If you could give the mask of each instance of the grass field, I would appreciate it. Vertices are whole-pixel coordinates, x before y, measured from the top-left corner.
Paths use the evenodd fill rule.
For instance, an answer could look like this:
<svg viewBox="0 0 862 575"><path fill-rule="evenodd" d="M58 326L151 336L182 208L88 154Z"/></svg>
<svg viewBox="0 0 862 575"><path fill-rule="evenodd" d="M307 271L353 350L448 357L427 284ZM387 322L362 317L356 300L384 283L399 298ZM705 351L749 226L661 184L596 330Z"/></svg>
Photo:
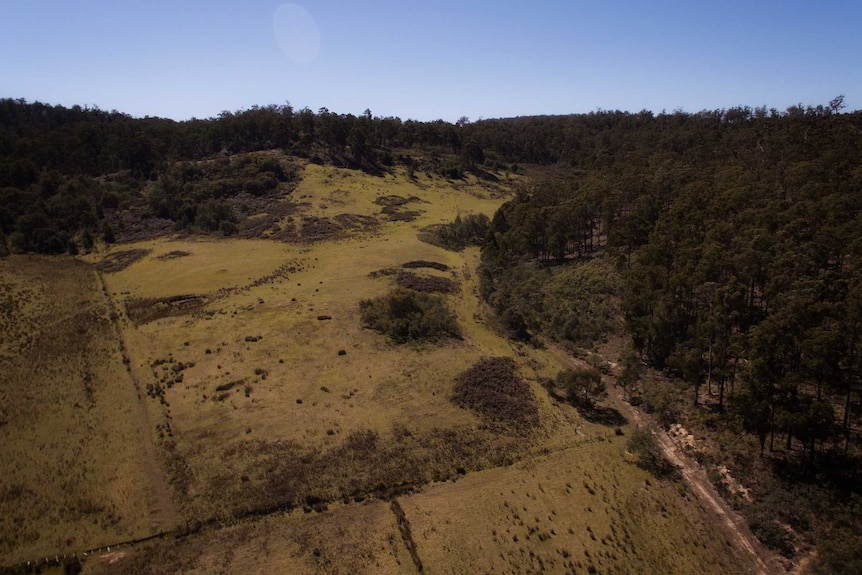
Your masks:
<svg viewBox="0 0 862 575"><path fill-rule="evenodd" d="M139 405L133 381L124 367L122 352L98 278L90 266L67 258L23 257L0 259L0 285L3 311L0 354L0 440L3 452L0 467L0 554L7 563L58 553L71 552L144 536L174 524L176 517L165 490L149 437L149 425Z"/></svg>
<svg viewBox="0 0 862 575"><path fill-rule="evenodd" d="M267 239L173 237L122 245L77 260L15 257L0 261L6 318L3 328L3 361L11 366L2 380L3 488L0 545L7 564L49 553L79 551L165 531L167 537L87 559L85 572L408 573L488 572L733 573L745 571L682 487L650 478L625 458L624 439L549 396L540 383L563 367L553 353L514 344L492 329L477 290L478 249L449 252L416 239L424 226L452 221L458 214L493 213L510 189L505 184L472 179L454 182L422 174L411 180L403 173L374 176L350 170L308 165L284 215L268 219ZM388 293L409 262L434 262L410 267L411 274L450 279L458 288L444 297L458 319L462 337L434 343L397 344L361 325L359 302ZM486 357L509 357L535 399L539 423L525 430L489 420L450 401L457 376Z"/></svg>
<svg viewBox="0 0 862 575"><path fill-rule="evenodd" d="M458 482L432 486L420 494L402 499L401 503L409 520L426 573L627 573L722 574L747 572L743 563L733 556L723 535L705 520L693 499L675 484L659 482L626 460L624 451L625 437L609 436L606 441L589 442L523 461L509 468L496 468L472 474Z"/></svg>

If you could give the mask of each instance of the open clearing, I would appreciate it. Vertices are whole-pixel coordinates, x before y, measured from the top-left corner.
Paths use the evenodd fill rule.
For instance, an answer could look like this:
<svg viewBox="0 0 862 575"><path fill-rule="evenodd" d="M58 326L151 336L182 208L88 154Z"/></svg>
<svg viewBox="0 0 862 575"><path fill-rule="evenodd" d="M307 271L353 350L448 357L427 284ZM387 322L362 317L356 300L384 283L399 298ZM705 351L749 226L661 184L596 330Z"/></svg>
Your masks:
<svg viewBox="0 0 862 575"><path fill-rule="evenodd" d="M551 352L516 346L490 329L477 293L475 247L456 254L418 241L420 228L453 220L460 213L493 213L504 199L502 184L399 175L371 176L354 171L309 165L292 196L299 204L271 229L288 240L169 238L123 245L81 259L91 264L107 261L100 276L82 260L12 257L0 263L9 317L27 320L4 323L2 392L3 476L1 549L7 565L56 553L72 553L165 532L165 537L83 562L86 572L402 573L529 572L750 573L684 486L656 481L625 459L625 437L582 419L572 407L556 403L540 385L562 367ZM397 345L360 325L359 301L387 293L410 262L434 262L434 266L408 267L415 274L449 279L458 287L446 299L457 315L463 337L435 343ZM456 377L484 357L511 357L536 399L540 423L526 432L491 422L450 402Z"/></svg>

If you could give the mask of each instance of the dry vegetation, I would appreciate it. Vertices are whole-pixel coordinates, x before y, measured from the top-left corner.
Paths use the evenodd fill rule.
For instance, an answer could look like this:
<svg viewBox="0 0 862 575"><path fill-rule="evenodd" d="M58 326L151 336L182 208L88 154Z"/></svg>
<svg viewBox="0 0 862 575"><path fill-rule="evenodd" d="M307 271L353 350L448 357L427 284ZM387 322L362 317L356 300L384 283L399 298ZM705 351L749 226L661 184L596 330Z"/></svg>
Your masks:
<svg viewBox="0 0 862 575"><path fill-rule="evenodd" d="M454 183L424 175L388 174L381 176L309 164L292 194L291 210L269 210L254 239L155 238L80 259L101 266L101 277L84 261L16 257L0 261L3 326L0 430L3 440L0 551L6 565L59 552L79 552L165 531L165 537L87 558L83 566L88 573L410 573L527 572L592 573L740 573L746 570L680 483L656 480L636 466L612 428L584 420L572 406L549 395L540 385L562 367L549 351L513 345L488 325L475 278L478 250L448 251L417 239L418 230L452 221L459 214L491 214L502 201L503 185L470 179ZM398 344L361 324L360 303L406 286L435 293L456 318L461 338Z"/></svg>
<svg viewBox="0 0 862 575"><path fill-rule="evenodd" d="M459 406L472 409L491 420L508 424L520 429L529 429L539 424L539 413L530 386L518 376L516 362L510 357L492 357L481 359L458 377L453 392L452 401Z"/></svg>
<svg viewBox="0 0 862 575"><path fill-rule="evenodd" d="M20 256L0 260L0 290L3 312L0 334L0 445L0 555L6 563L71 552L144 536L173 525L175 518L148 441L150 428L141 411L134 384L124 365L124 354L97 276L89 265L66 258Z"/></svg>

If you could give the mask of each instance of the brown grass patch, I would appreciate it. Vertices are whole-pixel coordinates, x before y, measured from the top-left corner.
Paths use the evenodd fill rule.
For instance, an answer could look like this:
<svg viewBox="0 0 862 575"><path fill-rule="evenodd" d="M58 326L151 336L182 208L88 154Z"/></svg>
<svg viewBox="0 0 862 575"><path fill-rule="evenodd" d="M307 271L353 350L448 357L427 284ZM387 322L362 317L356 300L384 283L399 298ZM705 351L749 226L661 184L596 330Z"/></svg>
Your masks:
<svg viewBox="0 0 862 575"><path fill-rule="evenodd" d="M432 293L456 293L458 290L458 284L449 278L436 276L422 276L409 272L399 272L396 279L396 283L401 287L421 292Z"/></svg>
<svg viewBox="0 0 862 575"><path fill-rule="evenodd" d="M409 269L413 269L426 268L435 269L439 271L447 271L450 269L448 265L441 263L433 261L423 260L413 260L402 264L402 268Z"/></svg>
<svg viewBox="0 0 862 575"><path fill-rule="evenodd" d="M330 218L311 215L303 217L299 220L288 220L284 227L271 235L271 239L293 243L313 243L344 238L355 232L367 232L377 230L379 223L376 218L367 215L343 213Z"/></svg>
<svg viewBox="0 0 862 575"><path fill-rule="evenodd" d="M511 357L492 357L482 359L458 377L451 400L460 407L469 408L494 421L510 424L518 428L527 429L539 424L538 408L530 386L516 374L516 364Z"/></svg>
<svg viewBox="0 0 862 575"><path fill-rule="evenodd" d="M389 195L377 197L374 201L375 204L385 207L398 207L406 205L410 203L418 202L422 201L418 196L411 196L406 198L399 195L394 195Z"/></svg>
<svg viewBox="0 0 862 575"><path fill-rule="evenodd" d="M166 298L130 298L125 301L125 306L128 317L137 324L147 323L161 318L186 314L202 307L209 301L206 297L201 295L179 295Z"/></svg>
<svg viewBox="0 0 862 575"><path fill-rule="evenodd" d="M108 255L101 261L96 264L96 268L103 273L113 273L121 271L125 269L131 265L147 256L151 250L143 249L133 249L113 253Z"/></svg>
<svg viewBox="0 0 862 575"><path fill-rule="evenodd" d="M224 448L218 458L220 470L205 472L206 477L189 484L191 477L201 477L194 470L170 476L180 493L196 493L190 504L201 511L198 516L213 514L236 518L264 514L279 510L303 509L307 512L324 511L333 503L362 502L369 498L390 499L413 491L430 482L451 480L471 471L504 465L518 458L528 446L522 441L491 426L465 426L454 429L436 429L423 433L401 433L393 438L381 437L377 432L365 429L352 432L340 443L327 450L309 448L292 441L242 440ZM174 461L181 462L185 460L179 452L173 452Z"/></svg>
<svg viewBox="0 0 862 575"><path fill-rule="evenodd" d="M144 447L150 430L144 424L135 386L127 372L128 356L110 320L111 311L92 266L71 258L16 256L0 262L0 303L7 292L17 304L12 323L0 322L0 441L3 455L0 459L0 569L6 564L79 551L106 543L150 535L154 525L168 527L171 511L166 500L156 500L161 492L154 487L160 480L153 455Z"/></svg>
<svg viewBox="0 0 862 575"><path fill-rule="evenodd" d="M382 206L381 213L386 216L389 221L402 222L411 222L416 220L424 212L416 210L408 210L403 207L414 202L421 202L422 200L414 195L406 198L398 195L388 195L379 197L375 199L375 204Z"/></svg>

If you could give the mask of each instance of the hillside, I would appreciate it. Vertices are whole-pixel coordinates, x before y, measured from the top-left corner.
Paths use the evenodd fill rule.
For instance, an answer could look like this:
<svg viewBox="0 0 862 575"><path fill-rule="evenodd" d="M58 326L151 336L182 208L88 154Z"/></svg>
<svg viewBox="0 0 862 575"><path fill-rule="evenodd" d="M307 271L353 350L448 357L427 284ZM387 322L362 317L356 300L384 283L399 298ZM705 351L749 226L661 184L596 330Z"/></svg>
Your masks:
<svg viewBox="0 0 862 575"><path fill-rule="evenodd" d="M800 567L812 573L853 573L857 562L860 410L858 279L860 192L859 113L841 114L839 98L825 107L661 115L603 112L582 116L491 120L456 125L267 107L184 123L7 100L0 107L0 285L3 289L2 378L3 489L0 552L10 570L55 555L90 572L467 572L508 572L775 573Z"/></svg>

